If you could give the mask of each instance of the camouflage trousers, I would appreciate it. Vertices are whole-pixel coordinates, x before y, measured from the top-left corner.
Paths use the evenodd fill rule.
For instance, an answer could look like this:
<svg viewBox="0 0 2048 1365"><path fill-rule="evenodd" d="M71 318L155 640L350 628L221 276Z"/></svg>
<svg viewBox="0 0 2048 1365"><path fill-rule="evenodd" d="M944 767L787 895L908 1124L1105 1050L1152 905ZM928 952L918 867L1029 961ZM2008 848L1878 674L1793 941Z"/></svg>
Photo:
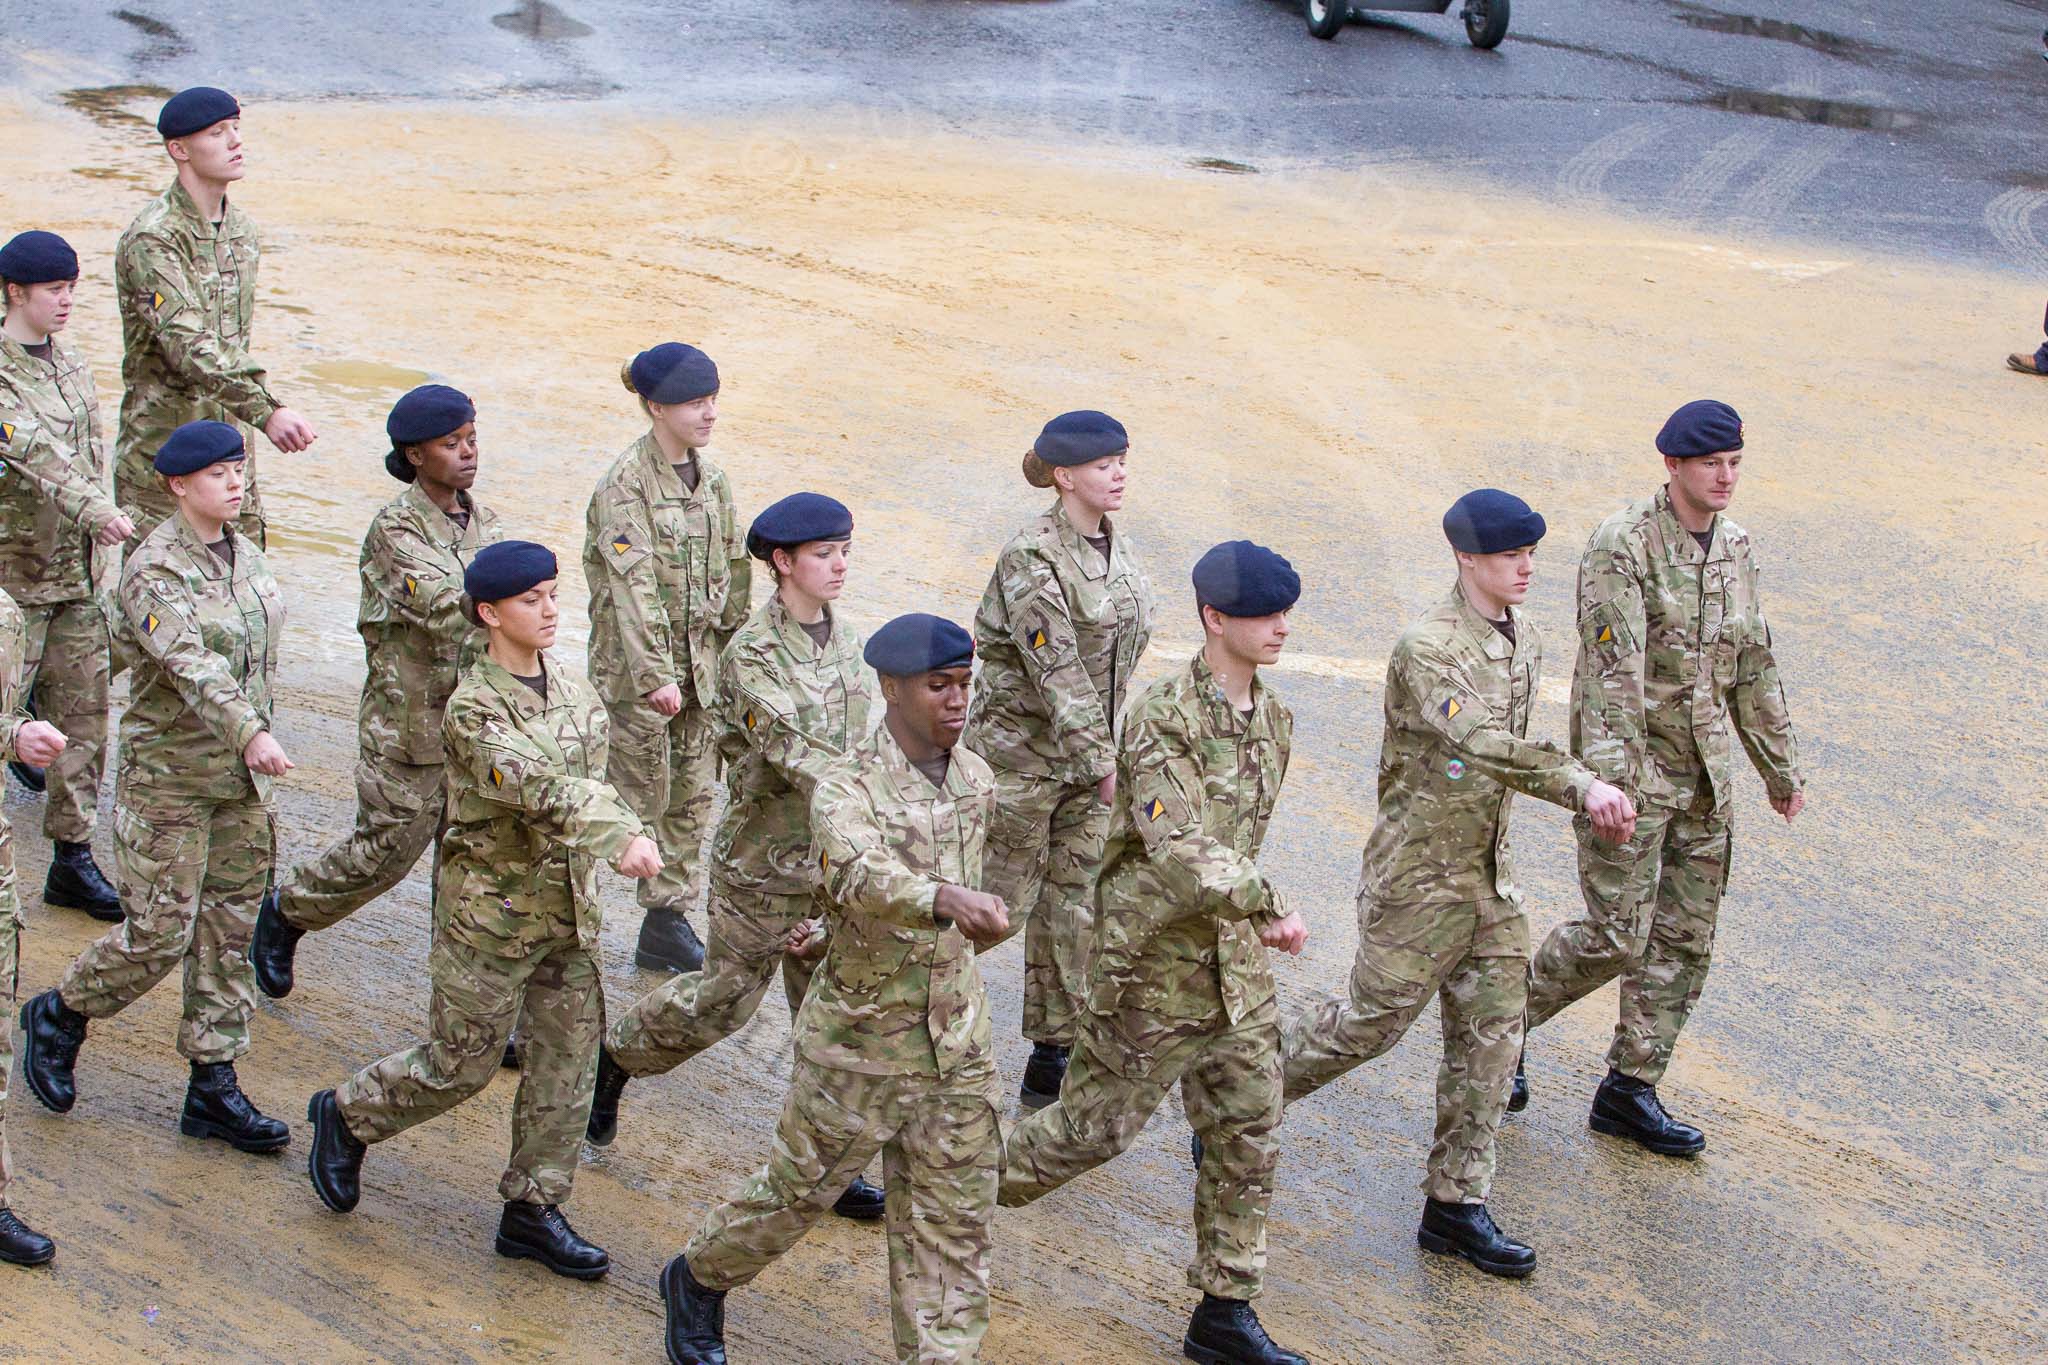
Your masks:
<svg viewBox="0 0 2048 1365"><path fill-rule="evenodd" d="M60 999L69 1007L95 1020L112 1016L136 1001L182 963L183 1007L176 1049L195 1063L232 1062L247 1052L256 992L254 974L246 955L275 856L272 813L253 791L232 799L158 798L124 783L114 816L116 878L125 918L75 958L59 984Z"/></svg>
<svg viewBox="0 0 2048 1365"><path fill-rule="evenodd" d="M522 1074L513 1104L511 1158L498 1186L503 1200L559 1205L569 1198L592 1100L604 1011L600 964L573 936L551 941L522 957L499 957L439 934L430 953L429 1041L386 1057L356 1073L336 1090L338 1107L348 1131L365 1143L378 1143L449 1110L484 1090L500 1068L506 1042L517 1026Z"/></svg>
<svg viewBox="0 0 2048 1365"><path fill-rule="evenodd" d="M1618 847L1595 839L1584 816L1575 819L1585 914L1550 931L1532 961L1527 1025L1533 1028L1619 975L1619 1016L1607 1061L1613 1070L1654 1085L1662 1080L1682 1030L1701 994L1709 967L1720 902L1729 875L1732 834L1731 813L1712 809L1708 798L1688 811L1648 806L1639 811L1634 835Z"/></svg>
<svg viewBox="0 0 2048 1365"><path fill-rule="evenodd" d="M823 914L823 906L810 895L772 895L725 886L714 878L709 904L704 966L699 972L676 975L635 1002L609 1029L604 1044L622 1070L636 1078L665 1073L739 1030L751 1019L779 965L792 1018L801 1004L818 963L789 956L782 948L786 936L802 920Z"/></svg>
<svg viewBox="0 0 2048 1365"><path fill-rule="evenodd" d="M1010 928L1004 940L1025 933L1023 1035L1034 1042L1073 1046L1088 991L1089 946L1092 940L1094 888L1109 827L1109 808L1100 802L1093 784L1070 784L1043 777L997 769L997 798L987 831L981 890L1002 897L1010 910Z"/></svg>
<svg viewBox="0 0 2048 1365"><path fill-rule="evenodd" d="M642 908L693 909L703 897L703 846L709 821L716 770L716 727L710 713L691 701L674 717L666 717L642 700L604 701L612 730L606 777L655 838L666 864L660 875L639 881L635 897Z"/></svg>
<svg viewBox="0 0 2048 1365"><path fill-rule="evenodd" d="M992 1072L969 1076L870 1075L826 1068L799 1058L767 1163L728 1201L714 1208L684 1251L693 1276L707 1288L727 1290L747 1284L828 1214L836 1198L878 1152L882 1153L893 1330L897 1359L907 1365L974 1361L988 1325L991 1230L1002 1141L989 1090Z"/></svg>
<svg viewBox="0 0 2048 1365"><path fill-rule="evenodd" d="M282 916L297 929L315 932L332 926L403 881L440 832L444 812L443 765L418 765L399 762L369 750L361 751L355 774L357 805L351 834L308 863L297 865L279 881L279 905Z"/></svg>
<svg viewBox="0 0 2048 1365"><path fill-rule="evenodd" d="M1097 1016L1086 1018L1057 1102L1028 1116L1007 1135L999 1203L1012 1207L1028 1204L1128 1149L1177 1082L1186 1117L1205 1147L1194 1195L1195 1258L1186 1276L1191 1287L1223 1298L1247 1300L1261 1293L1266 1251L1266 1225L1280 1149L1277 1133L1283 1112L1280 1030L1270 1009L1254 1022L1174 1038L1150 1054L1142 1067L1132 1067L1115 1045L1103 1045Z"/></svg>
<svg viewBox="0 0 2048 1365"><path fill-rule="evenodd" d="M11 823L0 814L0 1003L6 1010L0 1017L0 1210L9 1209L9 1188L12 1178L11 1156L6 1134L5 1113L13 1061L14 1009L19 983L19 955L20 911L16 885Z"/></svg>
<svg viewBox="0 0 2048 1365"><path fill-rule="evenodd" d="M1475 903L1391 906L1361 894L1359 942L1346 995L1325 999L1287 1030L1284 1051L1286 1099L1291 1104L1395 1046L1434 998L1440 1006L1443 1054L1437 1079L1435 1132L1423 1188L1428 1197L1444 1202L1484 1203L1496 1167L1496 1140L1522 1044L1529 934L1527 917L1518 903L1495 898Z"/></svg>
<svg viewBox="0 0 2048 1365"><path fill-rule="evenodd" d="M65 750L46 770L48 794L42 833L48 839L79 843L90 842L96 823L100 787L104 774L109 716L110 642L107 620L97 601L87 598L58 603L21 606L26 622L24 686L33 688L35 715L59 729L68 740Z"/></svg>

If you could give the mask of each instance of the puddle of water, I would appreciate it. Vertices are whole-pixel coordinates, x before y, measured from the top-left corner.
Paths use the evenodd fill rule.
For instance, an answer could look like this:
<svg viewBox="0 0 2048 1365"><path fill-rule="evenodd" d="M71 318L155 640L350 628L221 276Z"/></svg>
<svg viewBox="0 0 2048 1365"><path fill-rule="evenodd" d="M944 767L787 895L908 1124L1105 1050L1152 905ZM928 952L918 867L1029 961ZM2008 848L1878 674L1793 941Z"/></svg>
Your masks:
<svg viewBox="0 0 2048 1365"><path fill-rule="evenodd" d="M592 27L575 19L547 0L523 0L515 9L492 16L491 22L499 28L541 41L552 41L586 37L595 32Z"/></svg>
<svg viewBox="0 0 2048 1365"><path fill-rule="evenodd" d="M1884 131L1906 131L1918 126L1925 120L1922 114L1855 102L1737 88L1719 91L1698 102L1708 106L1738 113L1757 115L1831 127Z"/></svg>
<svg viewBox="0 0 2048 1365"><path fill-rule="evenodd" d="M190 45L180 32L170 24L148 15L125 9L113 10L113 17L133 27L153 40L141 55L148 59L159 59L184 55L190 51Z"/></svg>
<svg viewBox="0 0 2048 1365"><path fill-rule="evenodd" d="M72 173L88 179L114 181L143 186L154 186L158 183L149 176L134 170L115 167L74 167Z"/></svg>
<svg viewBox="0 0 2048 1365"><path fill-rule="evenodd" d="M399 394L430 380L426 372L373 361L336 360L318 362L308 366L305 373L316 388L349 396Z"/></svg>
<svg viewBox="0 0 2048 1365"><path fill-rule="evenodd" d="M1188 160L1187 164L1195 169L1227 174L1256 174L1260 172L1257 167L1249 164L1217 157L1201 157Z"/></svg>
<svg viewBox="0 0 2048 1365"><path fill-rule="evenodd" d="M166 87L144 84L124 84L97 87L76 88L59 92L57 97L66 107L83 114L104 127L122 127L139 124L154 127L153 115L147 119L122 106L138 101L162 102L175 93Z"/></svg>
<svg viewBox="0 0 2048 1365"><path fill-rule="evenodd" d="M1793 44L1832 55L1867 60L1887 55L1886 49L1840 34L1772 18L1725 12L1694 4L1679 3L1674 17L1687 26L1706 31L1761 38Z"/></svg>

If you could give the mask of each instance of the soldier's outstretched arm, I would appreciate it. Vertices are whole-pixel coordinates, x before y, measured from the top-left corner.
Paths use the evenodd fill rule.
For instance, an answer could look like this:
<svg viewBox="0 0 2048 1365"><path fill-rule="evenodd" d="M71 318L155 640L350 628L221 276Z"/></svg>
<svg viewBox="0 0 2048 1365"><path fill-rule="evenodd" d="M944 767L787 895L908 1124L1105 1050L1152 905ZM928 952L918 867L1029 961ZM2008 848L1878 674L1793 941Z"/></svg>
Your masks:
<svg viewBox="0 0 2048 1365"><path fill-rule="evenodd" d="M715 627L720 647L744 624L751 610L753 559L746 551L744 527L738 518L729 483L720 473L720 523L725 541L723 552L728 558L730 575L727 599L720 618Z"/></svg>
<svg viewBox="0 0 2048 1365"><path fill-rule="evenodd" d="M262 430L282 404L266 389L266 371L241 348L229 344L207 325L198 301L199 287L191 280L179 253L165 242L146 235L125 240L116 264L120 287L133 290L140 303L140 315L149 320L155 348L186 383L252 426Z"/></svg>
<svg viewBox="0 0 2048 1365"><path fill-rule="evenodd" d="M1553 743L1523 739L1497 721L1455 655L1428 645L1398 654L1391 670L1421 721L1448 743L1471 768L1513 789L1572 810L1580 810L1597 778L1592 770Z"/></svg>
<svg viewBox="0 0 2048 1365"><path fill-rule="evenodd" d="M206 647L193 617L183 581L162 566L144 565L129 570L120 586L119 601L133 641L160 666L187 707L236 755L242 755L252 740L269 729L267 722L229 669L226 660Z"/></svg>
<svg viewBox="0 0 2048 1365"><path fill-rule="evenodd" d="M18 608L9 601L0 603L0 757L16 754L19 729L31 719L25 708L25 685L26 641L23 618Z"/></svg>
<svg viewBox="0 0 2048 1365"><path fill-rule="evenodd" d="M576 851L611 862L645 829L610 784L597 778L576 778L560 771L530 739L490 706L457 693L444 720L443 733L449 768L466 776L469 785L481 798L519 812L546 835Z"/></svg>
<svg viewBox="0 0 2048 1365"><path fill-rule="evenodd" d="M757 662L741 654L733 656L721 688L727 728L761 756L796 789L808 797L840 751L829 742L809 734L795 723L795 704L779 681Z"/></svg>
<svg viewBox="0 0 2048 1365"><path fill-rule="evenodd" d="M1026 674L1046 708L1056 743L1080 770L1097 779L1115 771L1117 757L1111 722L1102 698L1080 658L1076 634L1063 592L1050 566L1033 554L1006 555L998 571L1011 638L1025 665Z"/></svg>
<svg viewBox="0 0 2048 1365"><path fill-rule="evenodd" d="M644 505L631 489L613 486L594 494L588 527L621 626L619 638L631 687L641 698L677 682L668 612L662 598L653 560L654 538Z"/></svg>
<svg viewBox="0 0 2048 1365"><path fill-rule="evenodd" d="M26 482L42 500L52 503L66 519L95 535L105 526L122 515L119 508L102 488L76 471L71 453L49 435L11 386L0 382L0 465Z"/></svg>
<svg viewBox="0 0 2048 1365"><path fill-rule="evenodd" d="M370 545L371 577L376 590L398 618L437 637L461 639L480 631L461 612L462 572L450 573L427 539L407 521L386 519L377 523Z"/></svg>
<svg viewBox="0 0 2048 1365"><path fill-rule="evenodd" d="M844 765L836 765L816 783L809 802L814 851L825 887L834 903L851 906L882 922L912 927L929 927L934 921L934 903L944 880L917 870L900 855L875 812L873 803Z"/></svg>
<svg viewBox="0 0 2048 1365"><path fill-rule="evenodd" d="M1770 628L1755 586L1756 569L1750 564L1751 599L1755 606L1755 616L1737 660L1731 710L1735 730L1774 803L1784 802L1804 788L1789 707L1777 665Z"/></svg>
<svg viewBox="0 0 2048 1365"><path fill-rule="evenodd" d="M1582 558L1578 578L1578 647L1572 703L1577 724L1579 757L1601 778L1630 792L1639 791L1646 740L1644 687L1647 628L1643 590L1634 559L1626 544L1609 544L1596 537Z"/></svg>
<svg viewBox="0 0 2048 1365"><path fill-rule="evenodd" d="M1285 917L1279 898L1253 859L1203 832L1203 805L1206 797L1201 766L1188 735L1168 718L1142 711L1130 720L1120 761L1119 780L1147 854L1176 898L1224 920L1264 920Z"/></svg>

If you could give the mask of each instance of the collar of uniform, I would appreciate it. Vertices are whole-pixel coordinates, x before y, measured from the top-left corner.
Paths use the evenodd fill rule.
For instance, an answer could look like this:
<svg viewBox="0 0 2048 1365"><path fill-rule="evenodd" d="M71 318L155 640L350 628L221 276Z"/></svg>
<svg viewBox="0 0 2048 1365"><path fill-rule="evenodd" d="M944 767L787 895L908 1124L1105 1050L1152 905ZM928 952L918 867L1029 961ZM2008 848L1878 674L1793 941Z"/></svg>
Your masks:
<svg viewBox="0 0 2048 1365"><path fill-rule="evenodd" d="M407 506L420 521L429 538L447 547L461 546L467 539L474 539L480 530L481 510L469 491L457 490L457 501L469 511L469 522L466 528L457 524L448 514L428 497L416 480L406 486L399 496L399 501Z"/></svg>
<svg viewBox="0 0 2048 1365"><path fill-rule="evenodd" d="M875 728L867 743L877 763L872 769L863 765L864 772L884 774L898 797L907 802L931 802L943 797L955 798L968 794L957 750L952 751L945 782L936 788L924 773L913 764L885 720Z"/></svg>
<svg viewBox="0 0 2048 1365"><path fill-rule="evenodd" d="M545 704L535 691L484 651L471 667L502 696L513 711L525 717L539 717L560 700L557 685L561 677L548 667L544 650L541 655L542 667L548 682L549 699Z"/></svg>
<svg viewBox="0 0 2048 1365"><path fill-rule="evenodd" d="M165 196L169 206L195 230L207 237L216 236L216 225L205 218L181 182L174 179ZM218 231L225 234L236 211L230 198L224 197L222 203L222 216Z"/></svg>
<svg viewBox="0 0 2048 1365"><path fill-rule="evenodd" d="M1523 633L1523 616L1513 604L1508 606L1508 619L1516 629L1516 640L1511 643L1498 629L1494 623L1478 612L1463 590L1461 581L1453 585L1451 598L1456 602L1462 625L1471 639L1488 658L1495 660L1511 658L1519 648Z"/></svg>
<svg viewBox="0 0 2048 1365"><path fill-rule="evenodd" d="M1265 722L1269 695L1262 678L1254 673L1251 690L1251 708L1249 714L1239 712L1230 702L1208 664L1204 650L1197 650L1189 666L1192 686L1203 704L1214 729L1220 734L1235 735L1248 734Z"/></svg>
<svg viewBox="0 0 2048 1365"><path fill-rule="evenodd" d="M1667 555L1673 562L1702 563L1727 557L1718 513L1714 520L1708 549L1702 550L1694 536L1677 518L1667 484L1659 489L1656 500L1658 514L1664 533Z"/></svg>
<svg viewBox="0 0 2048 1365"><path fill-rule="evenodd" d="M231 579L246 572L245 557L254 547L238 530L233 522L225 523L222 535L233 542L234 556L232 561L225 561L213 552L191 524L181 513L173 512L171 519L176 523L179 544L203 577L211 579Z"/></svg>
<svg viewBox="0 0 2048 1365"><path fill-rule="evenodd" d="M698 488L695 493L685 487L674 466L662 449L650 430L636 444L636 449L653 492L663 501L686 503L701 495L705 487L703 451L694 452L699 468Z"/></svg>
<svg viewBox="0 0 2048 1365"><path fill-rule="evenodd" d="M1088 579L1099 580L1108 577L1110 567L1105 558L1097 553L1066 512L1063 499L1056 498L1050 514L1052 522L1075 569ZM1116 539L1110 526L1109 518L1105 517L1103 521L1104 532L1110 534L1111 555L1116 554Z"/></svg>
<svg viewBox="0 0 2048 1365"><path fill-rule="evenodd" d="M0 367L26 373L34 373L27 368L55 364L61 371L66 355L65 349L53 333L45 339L52 347L50 361L44 361L31 354L25 345L0 331Z"/></svg>
<svg viewBox="0 0 2048 1365"><path fill-rule="evenodd" d="M823 657L826 647L815 643L803 626L796 621L778 594L772 594L768 600L766 620L784 646L798 659L812 661ZM824 608L826 619L832 621L833 629L827 642L837 642L840 628L831 603L825 603Z"/></svg>

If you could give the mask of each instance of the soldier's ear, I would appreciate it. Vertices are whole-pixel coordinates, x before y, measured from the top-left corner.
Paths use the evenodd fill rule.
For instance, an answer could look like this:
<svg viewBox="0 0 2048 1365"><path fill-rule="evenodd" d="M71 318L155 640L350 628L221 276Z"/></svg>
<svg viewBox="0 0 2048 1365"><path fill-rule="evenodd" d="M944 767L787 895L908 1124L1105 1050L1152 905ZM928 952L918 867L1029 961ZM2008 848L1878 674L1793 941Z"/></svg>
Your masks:
<svg viewBox="0 0 2048 1365"><path fill-rule="evenodd" d="M886 675L881 675L878 679L880 692L886 703L894 705L900 700L900 680Z"/></svg>
<svg viewBox="0 0 2048 1365"><path fill-rule="evenodd" d="M182 139L165 139L164 146L167 153L175 162L182 162L189 161L190 155Z"/></svg>

